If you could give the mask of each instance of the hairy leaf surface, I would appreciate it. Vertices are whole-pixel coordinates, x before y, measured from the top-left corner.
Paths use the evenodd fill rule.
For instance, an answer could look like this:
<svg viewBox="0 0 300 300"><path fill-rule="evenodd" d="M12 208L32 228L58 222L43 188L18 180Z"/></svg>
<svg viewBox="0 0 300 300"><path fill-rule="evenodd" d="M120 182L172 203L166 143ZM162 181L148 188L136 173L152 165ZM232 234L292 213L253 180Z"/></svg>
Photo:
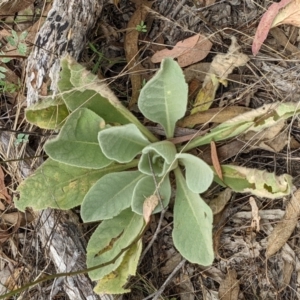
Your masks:
<svg viewBox="0 0 300 300"><path fill-rule="evenodd" d="M162 125L166 133L167 138L173 137L176 122L185 115L187 103L188 87L185 81L183 73L177 62L170 58L166 58L162 62L160 69L155 75L144 87L141 91L139 98L138 105L143 115L152 121Z"/></svg>
<svg viewBox="0 0 300 300"><path fill-rule="evenodd" d="M212 170L204 161L197 157L193 155L184 153L176 154L176 158L177 158L181 164L185 166L185 174L187 185L192 192L197 193L202 193L206 191L212 183L214 175Z"/></svg>
<svg viewBox="0 0 300 300"><path fill-rule="evenodd" d="M34 174L21 183L17 190L20 192L20 199L14 203L18 209L24 211L27 207L31 207L36 210L40 210L50 207L60 209L70 209L81 204L85 195L97 180L106 174L113 172L121 171L128 168L128 166L113 165L100 170L94 169L79 168L64 164L49 159L36 170ZM131 167L135 167L133 163Z"/></svg>
<svg viewBox="0 0 300 300"><path fill-rule="evenodd" d="M117 269L123 261L126 251L120 255L117 259L115 259L121 252L125 248L131 245L143 230L144 224L143 217L132 212L131 209L126 209L120 213L120 215L108 220L104 220L98 227L90 238L87 248L87 264L88 268L115 260L113 263L90 272L89 275L92 280L97 280L102 278L106 275Z"/></svg>
<svg viewBox="0 0 300 300"><path fill-rule="evenodd" d="M47 154L54 160L74 166L86 168L93 168L97 169L102 168L112 163L112 161L105 156L100 149L97 137L99 130L103 129L105 125L105 121L94 112L85 108L77 110L70 115L57 137L47 142L44 147Z"/></svg>
<svg viewBox="0 0 300 300"><path fill-rule="evenodd" d="M206 266L210 265L213 261L214 257L212 238L212 227L213 217L212 212L208 205L203 201L199 194L191 192L187 185L183 176L179 168L175 169L176 183L176 189L177 187L174 209L174 228L172 233L174 244L183 257L184 257L191 262Z"/></svg>
<svg viewBox="0 0 300 300"><path fill-rule="evenodd" d="M132 202L132 210L138 214L143 215L143 205L146 199L153 195L157 195L156 186L154 180L152 176L146 176L137 183L133 193ZM163 208L159 202L157 206L154 210L153 214L157 213L167 206L170 200L171 194L171 187L170 182L168 174L164 179L160 178L155 178L159 186L159 192L162 202Z"/></svg>
<svg viewBox="0 0 300 300"><path fill-rule="evenodd" d="M92 222L102 220L109 219L119 214L123 210L129 207L131 204L134 189L138 181L145 176L145 175L137 171L124 171L126 172L111 173L104 176L96 182L86 195L81 207L81 216L84 222Z"/></svg>
<svg viewBox="0 0 300 300"><path fill-rule="evenodd" d="M128 250L124 256L123 260L118 268L98 281L98 282L94 290L97 294L120 294L127 293L131 291L130 289L125 289L123 288L126 283L130 277L135 275L142 249L142 243L140 239L136 244L135 244Z"/></svg>

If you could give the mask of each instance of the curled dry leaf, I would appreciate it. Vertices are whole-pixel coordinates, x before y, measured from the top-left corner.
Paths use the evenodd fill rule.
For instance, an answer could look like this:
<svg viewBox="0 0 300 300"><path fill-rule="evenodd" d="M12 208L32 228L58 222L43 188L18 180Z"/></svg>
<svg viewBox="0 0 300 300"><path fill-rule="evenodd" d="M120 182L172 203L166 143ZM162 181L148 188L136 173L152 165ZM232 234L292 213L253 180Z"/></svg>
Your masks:
<svg viewBox="0 0 300 300"><path fill-rule="evenodd" d="M218 196L210 201L208 203L209 207L211 208L214 215L215 215L221 212L224 208L230 199L232 194L232 190L230 188L226 188L224 191L220 192Z"/></svg>
<svg viewBox="0 0 300 300"><path fill-rule="evenodd" d="M152 213L156 207L158 205L159 201L158 197L156 195L152 195L149 197L145 199L143 206L143 216L146 223L147 225L150 221L150 218Z"/></svg>
<svg viewBox="0 0 300 300"><path fill-rule="evenodd" d="M271 5L263 16L257 28L253 42L252 47L252 51L253 55L257 55L257 54L261 47L268 34L270 29L279 25L284 24L288 24L300 27L300 0L283 0L278 3L274 3Z"/></svg>
<svg viewBox="0 0 300 300"><path fill-rule="evenodd" d="M298 218L300 215L300 189L298 189L292 197L286 208L286 212L282 220L279 222L277 224L271 233L268 239L267 245L266 256L268 258L274 254L283 247L291 235L296 226L298 222Z"/></svg>
<svg viewBox="0 0 300 300"><path fill-rule="evenodd" d="M178 59L178 63L181 67L185 67L200 61L204 59L208 55L211 48L212 44L205 36L198 34L188 38L184 40L177 43L171 50L167 49L164 49L155 53L150 60L154 63L160 63L164 58L169 57L176 58Z"/></svg>
<svg viewBox="0 0 300 300"><path fill-rule="evenodd" d="M285 120L281 120L276 124L272 126L268 127L260 132L249 131L244 135L239 138L239 139L244 141L251 145L250 149L257 148L263 149L272 152L278 153L287 145L289 140L288 137L288 131L284 129L286 124Z"/></svg>
<svg viewBox="0 0 300 300"><path fill-rule="evenodd" d="M203 111L208 109L211 105L214 99L215 95L220 83L226 86L227 84L227 78L229 74L231 74L234 69L235 68L243 66L249 61L249 57L240 51L241 47L238 45L237 40L233 35L231 38L232 42L226 54L217 54L214 58L210 66L208 73L205 77L202 88L197 95L196 100L194 104L194 108L191 113L193 114L199 111Z"/></svg>
<svg viewBox="0 0 300 300"><path fill-rule="evenodd" d="M255 199L252 197L250 197L249 202L251 206L252 212L252 217L251 226L254 231L258 232L260 229L260 221L261 217L259 215L259 210L256 203Z"/></svg>

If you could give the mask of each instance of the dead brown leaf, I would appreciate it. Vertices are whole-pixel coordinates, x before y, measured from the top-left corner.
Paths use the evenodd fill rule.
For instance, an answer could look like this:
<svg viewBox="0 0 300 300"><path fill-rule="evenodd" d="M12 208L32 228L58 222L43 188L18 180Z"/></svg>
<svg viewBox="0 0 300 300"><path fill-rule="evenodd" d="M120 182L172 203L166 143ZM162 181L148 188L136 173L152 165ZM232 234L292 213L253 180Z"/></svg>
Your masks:
<svg viewBox="0 0 300 300"><path fill-rule="evenodd" d="M183 300L194 300L195 298L195 293L194 288L189 275L185 273L181 273L180 276L180 281L179 285L180 291L180 299Z"/></svg>
<svg viewBox="0 0 300 300"><path fill-rule="evenodd" d="M253 231L259 232L260 230L260 221L261 217L259 215L259 210L256 203L255 199L252 197L250 197L249 202L251 206L252 212L252 216L251 227Z"/></svg>
<svg viewBox="0 0 300 300"><path fill-rule="evenodd" d="M131 99L129 103L129 107L131 107L137 102L142 85L142 81L141 72L145 70L138 61L138 55L139 51L138 44L139 32L134 28L146 19L148 12L147 8L151 7L154 1L140 0L134 0L135 6L136 4L136 9L128 23L127 27L128 29L126 32L124 44L125 54L128 65L128 69L130 72L130 77L132 88L132 95Z"/></svg>
<svg viewBox="0 0 300 300"><path fill-rule="evenodd" d="M284 24L294 25L295 26L300 27L300 0L295 0L291 1L281 9L279 11L272 23L272 27L278 26ZM285 3L288 1L280 1Z"/></svg>
<svg viewBox="0 0 300 300"><path fill-rule="evenodd" d="M178 59L178 63L181 67L185 67L191 65L204 59L208 55L211 48L212 44L206 37L200 34L198 34L178 42L171 50L167 49L164 49L155 53L150 60L154 63L160 63L164 58L169 57L176 58Z"/></svg>
<svg viewBox="0 0 300 300"><path fill-rule="evenodd" d="M277 153L281 151L288 143L288 131L284 130L286 126L285 120L282 120L274 125L263 130L259 133L251 131L247 132L241 139L247 142L249 141L252 147L250 148L258 148Z"/></svg>
<svg viewBox="0 0 300 300"><path fill-rule="evenodd" d="M186 82L189 83L191 80L196 79L202 82L204 81L204 79L208 72L210 67L210 63L206 62L199 62L201 63L193 64L193 65L186 68L185 68L183 72L184 72Z"/></svg>
<svg viewBox="0 0 300 300"><path fill-rule="evenodd" d="M180 41L171 49L164 49L157 52L152 56L151 61L154 63L159 63L165 58L169 57L173 58L177 58L181 55L190 50L194 48L194 47L197 43L200 37L200 34L198 34L181 41Z"/></svg>
<svg viewBox="0 0 300 300"><path fill-rule="evenodd" d="M1 167L0 168L0 199L2 199L6 201L6 202L10 204L12 203L11 198L11 197L8 193L7 189L5 185L4 178L5 176L3 171Z"/></svg>
<svg viewBox="0 0 300 300"><path fill-rule="evenodd" d="M294 266L293 263L289 262L284 260L283 271L282 269L283 275L283 281L281 285L281 289L279 290L282 290L288 286L289 286L291 280L292 274L294 270Z"/></svg>
<svg viewBox="0 0 300 300"><path fill-rule="evenodd" d="M271 233L268 239L266 253L266 257L268 258L280 250L290 237L298 222L298 219L300 215L300 189L298 189L292 197L286 208L286 212L282 220L279 222L277 224Z"/></svg>
<svg viewBox="0 0 300 300"><path fill-rule="evenodd" d="M216 145L214 141L211 141L210 145L211 147L211 155L213 166L218 176L222 181L223 179L222 171L218 157Z"/></svg>
<svg viewBox="0 0 300 300"><path fill-rule="evenodd" d="M192 115L190 115L184 118L178 122L178 126L183 127L194 127L195 125L202 124L209 122L222 123L235 117L251 110L250 108L239 106L228 106L230 107L218 108L213 108L206 111L204 111L198 112Z"/></svg>
<svg viewBox="0 0 300 300"><path fill-rule="evenodd" d="M236 300L238 299L239 289L239 280L236 279L237 275L236 271L233 269L228 269L226 277L221 283L219 289L219 298L223 300Z"/></svg>
<svg viewBox="0 0 300 300"><path fill-rule="evenodd" d="M230 199L232 194L232 190L230 188L226 188L225 190L219 193L217 197L208 202L209 207L211 208L214 215L215 215L221 212L224 208Z"/></svg>
<svg viewBox="0 0 300 300"><path fill-rule="evenodd" d="M252 52L254 56L258 53L271 28L278 26L282 24L288 24L300 27L300 0L282 0L277 3L273 3L266 11L261 19L256 31L252 46Z"/></svg>
<svg viewBox="0 0 300 300"><path fill-rule="evenodd" d="M215 56L210 66L208 73L205 77L202 88L199 92L196 98L191 114L197 113L199 111L207 110L210 106L214 99L215 94L221 82L225 87L227 84L227 78L232 72L234 68L244 66L249 61L249 57L241 52L241 47L238 45L237 40L233 35L230 40L232 41L227 53L225 54L222 53ZM202 108L203 104L206 104L204 109Z"/></svg>
<svg viewBox="0 0 300 300"><path fill-rule="evenodd" d="M0 200L0 210L4 211L5 210L5 206Z"/></svg>
<svg viewBox="0 0 300 300"><path fill-rule="evenodd" d="M10 224L14 225L19 223L21 227L33 221L33 217L30 213L26 211L25 213L21 212L18 211L18 212L5 213L1 215L2 220Z"/></svg>
<svg viewBox="0 0 300 300"><path fill-rule="evenodd" d="M0 16L6 16L13 15L17 12L21 11L35 2L35 0L13 0L15 1L9 0L2 0L0 4Z"/></svg>
<svg viewBox="0 0 300 300"><path fill-rule="evenodd" d="M151 195L150 197L146 198L146 199L143 204L143 216L146 223L147 225L150 221L150 218L152 213L156 207L158 205L159 201L158 197L155 195Z"/></svg>
<svg viewBox="0 0 300 300"><path fill-rule="evenodd" d="M170 274L176 267L180 262L182 259L180 253L175 253L169 257L166 262L164 266L161 268L160 269L161 274L166 275Z"/></svg>

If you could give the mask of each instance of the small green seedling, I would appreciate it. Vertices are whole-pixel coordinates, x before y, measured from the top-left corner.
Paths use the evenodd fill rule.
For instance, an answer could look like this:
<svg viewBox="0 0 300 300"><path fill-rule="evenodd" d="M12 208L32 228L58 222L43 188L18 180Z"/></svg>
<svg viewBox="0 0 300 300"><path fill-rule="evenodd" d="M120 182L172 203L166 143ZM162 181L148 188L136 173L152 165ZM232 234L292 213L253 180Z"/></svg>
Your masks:
<svg viewBox="0 0 300 300"><path fill-rule="evenodd" d="M15 141L15 145L18 145L22 143L26 143L29 142L29 136L28 134L20 133L17 136L17 137Z"/></svg>
<svg viewBox="0 0 300 300"><path fill-rule="evenodd" d="M28 32L26 31L22 32L18 37L18 35L16 31L12 30L12 35L8 37L7 38L8 43L12 46L17 48L18 53L22 55L25 55L27 50L27 46L25 42L26 36L27 38Z"/></svg>
<svg viewBox="0 0 300 300"><path fill-rule="evenodd" d="M140 24L137 25L136 28L137 31L142 33L146 33L147 31L147 27L144 22L145 21L141 21Z"/></svg>
<svg viewBox="0 0 300 300"><path fill-rule="evenodd" d="M5 74L7 70L5 70L7 69L1 66L0 67L0 80L1 80L5 79L6 75Z"/></svg>

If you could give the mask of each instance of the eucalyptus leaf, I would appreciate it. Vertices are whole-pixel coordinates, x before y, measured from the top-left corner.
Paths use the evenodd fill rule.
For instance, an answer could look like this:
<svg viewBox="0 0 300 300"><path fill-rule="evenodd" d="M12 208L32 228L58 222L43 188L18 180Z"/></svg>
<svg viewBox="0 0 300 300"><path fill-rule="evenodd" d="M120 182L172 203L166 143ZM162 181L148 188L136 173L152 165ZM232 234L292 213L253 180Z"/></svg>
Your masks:
<svg viewBox="0 0 300 300"><path fill-rule="evenodd" d="M112 163L112 161L105 156L100 149L97 137L99 131L105 127L105 121L94 112L85 108L77 110L71 114L56 138L47 141L44 147L47 154L54 160L74 166L86 168L100 169Z"/></svg>
<svg viewBox="0 0 300 300"><path fill-rule="evenodd" d="M143 173L147 175L152 175L153 173L157 176L161 177L172 170L177 167L178 163L177 162L176 155L177 151L173 143L166 141L160 141L162 142L153 143L149 145L142 150L142 155L140 159L139 166L139 170Z"/></svg>
<svg viewBox="0 0 300 300"><path fill-rule="evenodd" d="M129 250L125 254L121 264L120 264L118 268L109 274L104 276L103 278L99 280L94 290L98 294L120 294L127 293L131 291L130 289L125 289L123 288L127 282L130 277L136 275L136 271L142 249L142 243L140 239L136 244L132 245Z"/></svg>
<svg viewBox="0 0 300 300"><path fill-rule="evenodd" d="M187 185L185 180L179 168L174 170L176 178L176 195L174 207L174 228L172 233L174 244L182 256L191 262L206 266L212 264L214 256L212 237L212 227L213 217L212 212L208 205L203 201L199 194L191 192Z"/></svg>
<svg viewBox="0 0 300 300"><path fill-rule="evenodd" d="M62 127L65 121L69 114L69 112L62 98L58 97L54 98L50 97L45 99L41 102L39 102L27 108L25 111L26 120L31 123L41 128L46 129L58 129Z"/></svg>
<svg viewBox="0 0 300 300"><path fill-rule="evenodd" d="M144 225L143 217L132 212L131 209L126 209L117 216L109 220L105 220L100 224L92 235L88 243L87 250L87 266L88 268L115 260L113 263L90 272L89 275L92 280L98 280L115 270L120 266L128 250L121 254L122 249L129 247L142 232ZM114 259L119 255L118 259Z"/></svg>
<svg viewBox="0 0 300 300"><path fill-rule="evenodd" d="M300 113L300 108L298 104L293 102L287 103L274 102L276 103L267 104L257 109L247 112L229 120L213 128L210 132L203 136L197 137L195 139L191 140L189 144L183 147L184 151L186 152L196 147L206 144L208 144L212 141L219 141L227 139L249 131L259 132L265 129L274 125L279 122L288 118L292 116Z"/></svg>
<svg viewBox="0 0 300 300"><path fill-rule="evenodd" d="M153 195L157 195L156 186L154 180L152 176L146 176L139 180L134 189L133 194L131 206L133 211L138 214L143 215L143 205L146 199ZM162 200L163 208L159 202L158 206L154 209L153 214L154 214L159 212L168 205L171 195L171 186L168 174L163 178L156 178L156 181L159 187L159 194Z"/></svg>
<svg viewBox="0 0 300 300"><path fill-rule="evenodd" d="M19 185L18 190L20 193L20 199L15 201L15 205L20 211L25 211L26 207L31 207L35 210L40 210L50 207L60 209L70 209L81 204L85 195L97 180L108 173L122 171L128 168L135 166L136 162L132 162L131 165L112 165L100 170L74 167L49 159L37 169L33 175L29 177Z"/></svg>
<svg viewBox="0 0 300 300"><path fill-rule="evenodd" d="M122 163L130 162L137 154L141 152L143 148L149 144L149 142L134 124L127 124L127 125L111 127L99 132L98 136L98 140L101 148L106 157L113 160Z"/></svg>
<svg viewBox="0 0 300 300"><path fill-rule="evenodd" d="M201 159L193 155L184 153L176 154L176 158L177 158L181 164L185 166L185 174L187 185L192 192L197 193L202 193L206 191L212 183L214 176L212 169Z"/></svg>
<svg viewBox="0 0 300 300"><path fill-rule="evenodd" d="M185 115L187 105L188 89L183 73L177 62L170 58L165 58L162 62L160 68L150 81L148 81L141 91L138 102L138 106L144 116L154 122L161 124L165 130L167 138L173 137L176 122Z"/></svg>
<svg viewBox="0 0 300 300"><path fill-rule="evenodd" d="M236 192L243 193L250 193L257 196L262 197L273 199L279 198L290 195L293 187L292 182L292 178L289 174L285 174L278 176L274 173L270 173L264 170L253 169L231 165L222 165L223 182L215 175L215 181L221 185L229 187Z"/></svg>
<svg viewBox="0 0 300 300"><path fill-rule="evenodd" d="M96 182L92 188L87 193L81 206L81 216L84 222L93 222L101 220L109 219L119 214L123 210L127 208L131 205L132 197L135 186L139 180L146 176L138 171L124 171L126 172L111 173L104 176Z"/></svg>

